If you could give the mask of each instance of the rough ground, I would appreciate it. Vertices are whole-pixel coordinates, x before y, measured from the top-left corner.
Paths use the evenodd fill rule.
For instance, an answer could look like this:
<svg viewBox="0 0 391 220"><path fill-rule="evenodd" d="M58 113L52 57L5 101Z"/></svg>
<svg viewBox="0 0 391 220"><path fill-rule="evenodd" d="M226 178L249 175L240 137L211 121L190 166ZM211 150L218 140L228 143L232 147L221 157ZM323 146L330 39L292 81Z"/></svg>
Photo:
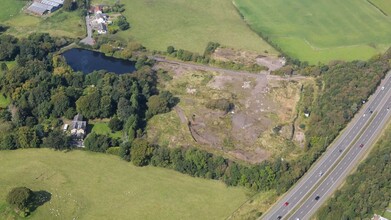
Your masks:
<svg viewBox="0 0 391 220"><path fill-rule="evenodd" d="M160 82L163 88L170 91L182 101L175 108L176 120L182 124L182 129L171 126L160 127L161 123L170 124L170 122L156 119L148 129L149 139L159 142L159 135L165 132L164 129L175 130L170 132L179 137L185 134L193 136L187 139L183 138L183 142L171 137L160 141L172 146L183 146L194 145L219 152L229 157L253 163L257 163L268 158L272 155L283 151L282 146L285 140L291 139L292 135L291 123L296 114L295 107L299 99L299 93L303 77L289 78L283 78L269 75L265 73L255 74L244 72L238 72L211 67L173 61L160 61L154 68L166 70L172 76L172 80ZM210 99L227 98L235 104L235 109L227 113L206 108L205 103ZM273 133L273 128L279 125L283 128L277 134ZM163 120L170 120L168 117Z"/></svg>

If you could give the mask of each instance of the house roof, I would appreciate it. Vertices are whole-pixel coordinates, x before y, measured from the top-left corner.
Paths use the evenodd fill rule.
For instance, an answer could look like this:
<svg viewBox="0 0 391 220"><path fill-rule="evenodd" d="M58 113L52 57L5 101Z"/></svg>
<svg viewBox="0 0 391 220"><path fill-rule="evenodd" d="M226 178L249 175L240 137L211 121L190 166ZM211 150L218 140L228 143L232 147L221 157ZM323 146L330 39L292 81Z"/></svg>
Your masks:
<svg viewBox="0 0 391 220"><path fill-rule="evenodd" d="M48 11L47 6L38 2L33 2L27 9L27 10L32 12L38 14L42 15L43 14L47 11Z"/></svg>
<svg viewBox="0 0 391 220"><path fill-rule="evenodd" d="M49 0L49 1L57 3L62 5L64 2L64 0Z"/></svg>
<svg viewBox="0 0 391 220"><path fill-rule="evenodd" d="M51 6L56 7L60 6L60 3L55 2L51 0L41 0L41 3L44 4Z"/></svg>

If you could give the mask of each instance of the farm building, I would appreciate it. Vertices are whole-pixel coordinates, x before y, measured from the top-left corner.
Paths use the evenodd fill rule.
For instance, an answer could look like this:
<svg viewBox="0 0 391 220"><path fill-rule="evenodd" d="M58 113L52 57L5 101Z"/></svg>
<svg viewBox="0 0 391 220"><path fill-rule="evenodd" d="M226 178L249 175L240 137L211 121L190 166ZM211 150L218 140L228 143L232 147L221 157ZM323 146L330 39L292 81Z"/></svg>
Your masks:
<svg viewBox="0 0 391 220"><path fill-rule="evenodd" d="M62 7L64 0L35 0L26 10L34 14L41 15L48 13L54 12L55 11Z"/></svg>

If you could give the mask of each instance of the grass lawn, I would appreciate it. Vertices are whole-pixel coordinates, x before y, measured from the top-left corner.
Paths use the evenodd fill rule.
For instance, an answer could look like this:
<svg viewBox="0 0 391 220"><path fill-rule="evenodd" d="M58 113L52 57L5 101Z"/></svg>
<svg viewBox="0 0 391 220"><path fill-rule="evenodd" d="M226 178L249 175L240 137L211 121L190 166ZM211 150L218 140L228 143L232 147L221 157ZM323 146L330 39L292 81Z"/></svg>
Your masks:
<svg viewBox="0 0 391 220"><path fill-rule="evenodd" d="M1 6L2 10L0 10L0 22L3 22L7 20L12 18L17 15L26 3L25 1L6 0L1 0Z"/></svg>
<svg viewBox="0 0 391 220"><path fill-rule="evenodd" d="M385 13L389 16L391 16L391 1L387 0L368 0L375 5Z"/></svg>
<svg viewBox="0 0 391 220"><path fill-rule="evenodd" d="M113 133L112 133L110 128L108 126L108 122L96 122L92 121L88 123L92 126L92 131L96 133L96 134L100 134L107 135L113 138L121 138L122 136L122 135L121 131L120 131Z"/></svg>
<svg viewBox="0 0 391 220"><path fill-rule="evenodd" d="M301 60L308 61L313 64L319 61L325 63L334 59L352 60L357 59L367 59L377 53L385 51L391 44L391 19L383 14L372 5L365 0L347 0L343 1L335 0L304 0L300 1L278 0L235 0L235 3L249 24L255 30L262 33L267 36L284 51L288 54Z"/></svg>
<svg viewBox="0 0 391 220"><path fill-rule="evenodd" d="M79 12L66 12L61 9L58 11L53 13L53 14L41 17L29 15L22 12L5 21L4 24L10 27L7 33L12 34L19 37L24 37L28 34L38 32L42 32L51 34L53 36L63 36L77 38L77 37L84 38L85 34L85 21L79 16Z"/></svg>
<svg viewBox="0 0 391 220"><path fill-rule="evenodd" d="M125 39L131 39L139 41L149 49L153 49L165 51L168 46L172 45L178 48L189 50L194 52L203 53L208 42L213 41L218 42L225 46L234 48L260 52L267 50L271 53L276 54L276 51L251 30L241 18L230 0L200 0L196 1L178 0L171 0L159 1L149 0L145 1L135 0L121 0L120 2L125 5L126 10L122 13L128 18L131 28L124 32L119 32L118 35ZM117 0L93 0L93 4L112 4Z"/></svg>
<svg viewBox="0 0 391 220"><path fill-rule="evenodd" d="M6 108L10 103L10 99L6 97L2 94L0 94L0 108Z"/></svg>
<svg viewBox="0 0 391 220"><path fill-rule="evenodd" d="M0 219L12 219L9 209L5 204L6 193L15 186L26 186L35 191L44 190L51 193L51 200L38 208L29 219L223 219L230 215L233 211L246 201L246 191L241 188L226 187L222 182L190 177L171 170L161 168L149 167L138 168L114 156L84 151L59 152L48 149L28 149L12 151L0 151Z"/></svg>

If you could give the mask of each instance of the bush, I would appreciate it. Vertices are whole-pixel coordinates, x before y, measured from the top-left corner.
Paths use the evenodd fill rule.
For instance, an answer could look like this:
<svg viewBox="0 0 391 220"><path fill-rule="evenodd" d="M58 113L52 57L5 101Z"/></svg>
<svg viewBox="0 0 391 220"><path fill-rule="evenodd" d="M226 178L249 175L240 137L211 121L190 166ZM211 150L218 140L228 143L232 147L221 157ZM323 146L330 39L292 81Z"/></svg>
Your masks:
<svg viewBox="0 0 391 220"><path fill-rule="evenodd" d="M110 120L108 125L112 132L114 132L122 130L123 126L123 122L117 117L116 116L114 117Z"/></svg>
<svg viewBox="0 0 391 220"><path fill-rule="evenodd" d="M212 109L217 109L223 111L227 112L226 113L230 111L234 108L234 104L232 103L227 99L219 99L215 100L211 100L206 103L206 107Z"/></svg>
<svg viewBox="0 0 391 220"><path fill-rule="evenodd" d="M24 214L24 213L28 214L30 210L29 210L31 203L33 200L34 195L33 191L28 188L24 187L16 187L11 190L8 194L6 200L9 205L16 209Z"/></svg>
<svg viewBox="0 0 391 220"><path fill-rule="evenodd" d="M120 147L111 147L107 149L106 152L108 154L117 155L115 156L120 156L120 149L121 151Z"/></svg>

